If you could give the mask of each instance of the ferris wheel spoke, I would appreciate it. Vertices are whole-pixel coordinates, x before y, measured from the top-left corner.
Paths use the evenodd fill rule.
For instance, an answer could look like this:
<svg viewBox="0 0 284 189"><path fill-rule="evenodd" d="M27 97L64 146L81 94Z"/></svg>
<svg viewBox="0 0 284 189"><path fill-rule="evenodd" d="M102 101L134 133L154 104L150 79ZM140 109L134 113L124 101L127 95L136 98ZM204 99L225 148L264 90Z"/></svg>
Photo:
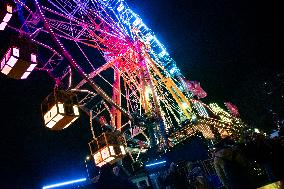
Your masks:
<svg viewBox="0 0 284 189"><path fill-rule="evenodd" d="M85 15L88 19L84 19L86 20L81 19L77 14L77 16L75 15L71 16L66 13L67 14L62 14L62 13L52 9L45 7L43 7L44 10L52 14L71 21L76 23L81 26L88 27L93 31L96 31L104 33L107 35L112 36L118 39L122 40L124 39L124 35L122 35L122 33L115 29L113 29L113 26L115 25L112 25L108 22L105 21L104 18L97 14L96 15L97 11L89 11L84 13Z"/></svg>
<svg viewBox="0 0 284 189"><path fill-rule="evenodd" d="M81 76L87 80L94 90L95 90L111 104L118 109L120 109L126 116L131 117L125 110L114 102L105 92L92 81L90 79L80 66L77 63L64 47L57 37L54 33L48 22L44 16L44 14L38 1L36 0L35 0L36 4L37 7L41 16L44 21L45 25L47 29L50 33L56 44L57 44L58 48L62 50L63 54L66 58L78 71Z"/></svg>

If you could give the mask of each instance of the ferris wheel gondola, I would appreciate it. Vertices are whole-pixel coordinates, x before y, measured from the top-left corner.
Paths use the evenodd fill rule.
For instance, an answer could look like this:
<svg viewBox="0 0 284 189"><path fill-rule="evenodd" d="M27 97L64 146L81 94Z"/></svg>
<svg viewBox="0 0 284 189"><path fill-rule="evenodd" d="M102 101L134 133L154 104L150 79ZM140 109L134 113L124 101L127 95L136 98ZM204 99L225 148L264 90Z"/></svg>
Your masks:
<svg viewBox="0 0 284 189"><path fill-rule="evenodd" d="M79 108L77 99L76 95L72 92L68 92L61 90L56 90L48 96L43 102L41 108L42 106L42 112L45 126L52 130L61 130L66 128L72 124L73 122L77 120L80 114L79 113Z"/></svg>

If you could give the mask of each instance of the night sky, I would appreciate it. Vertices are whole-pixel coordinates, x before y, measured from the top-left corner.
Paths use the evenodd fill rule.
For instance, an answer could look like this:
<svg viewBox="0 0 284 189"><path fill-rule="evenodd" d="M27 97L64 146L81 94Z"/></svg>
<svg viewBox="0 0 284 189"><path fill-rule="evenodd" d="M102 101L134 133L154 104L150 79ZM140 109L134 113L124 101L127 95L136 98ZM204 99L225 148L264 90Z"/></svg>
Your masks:
<svg viewBox="0 0 284 189"><path fill-rule="evenodd" d="M283 118L283 99L278 91L282 89L278 85L277 74L284 73L283 66L283 58L279 58L277 52L283 43L278 32L280 25L278 11L273 8L272 1L263 2L254 0L247 1L229 0L150 0L138 1L128 0L130 6L156 34L159 40L164 44L182 72L188 79L200 81L203 88L209 95L203 101L208 102L219 102L230 101L239 107L241 116L248 123L266 128L262 123L271 123L267 111L267 107L277 112L279 116ZM74 125L61 132L53 132L44 128L40 110L40 105L42 101L51 91L53 87L53 82L45 72L35 72L26 80L12 80L1 74L0 79L1 130L0 135L0 169L1 173L0 182L0 188L11 188L28 189L39 188L46 184L85 176L84 160L88 152L88 143L91 138L89 130L87 117L83 115ZM273 96L267 96L266 92L273 88ZM262 84L268 82L267 87Z"/></svg>

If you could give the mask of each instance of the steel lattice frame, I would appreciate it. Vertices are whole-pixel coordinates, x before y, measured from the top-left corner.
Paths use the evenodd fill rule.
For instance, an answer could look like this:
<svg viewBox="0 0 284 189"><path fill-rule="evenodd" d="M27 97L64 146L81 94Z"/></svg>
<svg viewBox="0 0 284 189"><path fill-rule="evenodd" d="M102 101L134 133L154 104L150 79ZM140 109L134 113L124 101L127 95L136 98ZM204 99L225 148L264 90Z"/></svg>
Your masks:
<svg viewBox="0 0 284 189"><path fill-rule="evenodd" d="M20 16L25 18L22 25L13 26L9 24L10 28L28 37L42 48L45 55L38 69L47 71L55 79L57 87L62 85L65 90L77 91L81 109L88 113L91 111L92 118L106 114L110 124L118 129L132 125L132 113L142 114L151 112L157 115L162 121L167 131L175 125L179 125L182 119L190 119L196 114L200 114L195 109L196 100L192 99L192 94L185 88L183 77L164 47L157 39L152 31L143 23L141 18L132 11L123 0L38 0L24 2L20 0L15 0L20 11ZM164 142L160 127L156 127L158 141ZM198 107L202 109L204 117L209 117L206 113L206 105L199 102Z"/></svg>
<svg viewBox="0 0 284 189"><path fill-rule="evenodd" d="M178 114L182 113L183 106L177 106L186 103L190 108L190 104L186 99L182 92L177 87L173 79L164 67L151 56L152 53L140 36L143 31L137 28L125 29L118 19L113 19L115 13L106 6L106 1L103 3L99 1L48 1L44 4L40 4L36 1L39 14L44 22L46 28L67 60L73 65L83 78L74 88L78 91L87 90L89 85L93 88L89 90L99 94L111 105L112 124L118 128L122 127L121 118L121 112L128 116L133 112L138 112L143 113L149 111L153 111L164 117L170 117L169 112L177 118L181 118ZM95 49L103 56L106 61L103 65L99 66L89 58L90 54L85 47ZM113 90L109 94L101 88L95 82L96 77L101 78L106 84L111 86ZM111 69L114 79L102 76L102 72L106 72ZM72 54L75 52L81 52L84 57L83 61ZM72 42L72 48L77 47L77 50L65 48L67 41ZM180 101L176 106L164 111L162 107L173 106L175 101ZM186 116L190 117L191 109L187 110L184 108L183 112L187 114ZM126 105L121 104L123 103L121 98L124 98ZM144 93L151 93L147 97ZM120 87L123 82L123 89ZM167 91L167 95L162 95ZM167 122L168 127L170 127L169 123ZM174 101L170 102L171 98Z"/></svg>

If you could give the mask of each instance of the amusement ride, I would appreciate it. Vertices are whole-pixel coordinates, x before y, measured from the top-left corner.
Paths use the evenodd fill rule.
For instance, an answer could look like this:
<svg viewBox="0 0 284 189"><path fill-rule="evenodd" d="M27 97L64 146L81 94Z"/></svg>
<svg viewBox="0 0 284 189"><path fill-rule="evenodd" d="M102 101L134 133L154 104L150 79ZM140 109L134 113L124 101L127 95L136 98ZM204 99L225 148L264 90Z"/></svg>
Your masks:
<svg viewBox="0 0 284 189"><path fill-rule="evenodd" d="M89 143L91 157L96 165L100 167L107 163L114 163L129 155L134 162L139 161L143 154L150 156L166 152L197 132L201 132L206 139L213 139L216 132L222 136L237 135L244 126L237 109L232 103L226 102L227 111L215 103L205 104L200 100L208 95L201 87L199 82L186 79L163 45L157 38L154 32L143 23L142 18L130 9L125 0L18 0L10 1L1 1L0 18L0 32L9 32L13 33L8 46L1 49L1 73L13 79L27 79L32 71L47 72L55 83L53 91L43 101L42 106L43 123L47 129L54 130L68 129L84 112L90 117L90 125L92 136ZM100 133L94 132L96 127L102 128Z"/></svg>

